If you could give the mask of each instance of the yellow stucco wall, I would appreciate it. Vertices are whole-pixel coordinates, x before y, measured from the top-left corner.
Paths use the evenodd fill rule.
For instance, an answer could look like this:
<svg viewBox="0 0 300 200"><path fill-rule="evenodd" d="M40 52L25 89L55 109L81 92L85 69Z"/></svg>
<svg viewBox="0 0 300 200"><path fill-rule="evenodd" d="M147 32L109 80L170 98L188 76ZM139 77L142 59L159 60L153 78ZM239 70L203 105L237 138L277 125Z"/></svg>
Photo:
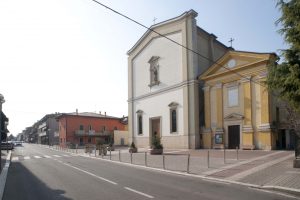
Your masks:
<svg viewBox="0 0 300 200"><path fill-rule="evenodd" d="M211 148L211 144L212 140L211 137L211 133L204 133L206 134L202 134L203 145L203 149L204 148L206 149Z"/></svg>
<svg viewBox="0 0 300 200"><path fill-rule="evenodd" d="M255 83L264 81L267 68L266 66L267 61L270 57L270 54L258 54L246 52L237 52L233 51L222 57L219 64L213 66L201 76L205 82L205 84L210 86L209 93L205 92L205 101L210 100L210 103L205 103L210 106L210 111L205 112L210 114L210 127L212 131L209 137L207 133L203 135L203 147L208 148L211 144L216 128L221 128L225 131L224 140L225 146L228 146L228 126L235 125L240 125L241 129L240 136L240 147L250 149L254 148L267 149L274 147L274 137L271 133L269 124L271 119L269 107L271 102L269 94L266 88ZM228 105L228 87L238 87L238 105L230 107ZM234 73L230 73L229 70L224 70L221 66L227 66L228 62L234 58L236 61L236 65L231 68L241 75L241 77ZM209 128L209 124L205 124L205 128ZM230 118L232 114L237 117ZM207 99L206 95L211 95Z"/></svg>
<svg viewBox="0 0 300 200"><path fill-rule="evenodd" d="M271 150L272 146L272 143L271 132L259 132L258 137L258 141L259 141L261 145L261 149L267 150Z"/></svg>
<svg viewBox="0 0 300 200"><path fill-rule="evenodd" d="M128 131L123 131L115 130L114 133L114 144L117 145L121 145L121 139L122 137L124 141L124 145L129 145L128 138L129 136Z"/></svg>

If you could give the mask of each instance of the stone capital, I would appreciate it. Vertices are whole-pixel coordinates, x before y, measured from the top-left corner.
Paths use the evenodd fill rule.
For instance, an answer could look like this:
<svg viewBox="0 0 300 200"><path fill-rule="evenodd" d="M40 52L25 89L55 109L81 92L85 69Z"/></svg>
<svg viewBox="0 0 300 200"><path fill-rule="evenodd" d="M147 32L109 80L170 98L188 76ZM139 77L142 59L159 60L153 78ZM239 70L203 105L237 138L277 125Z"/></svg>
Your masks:
<svg viewBox="0 0 300 200"><path fill-rule="evenodd" d="M250 82L252 78L251 76L246 76L239 81L242 83Z"/></svg>
<svg viewBox="0 0 300 200"><path fill-rule="evenodd" d="M217 83L215 86L216 89L221 89L223 87L223 83Z"/></svg>

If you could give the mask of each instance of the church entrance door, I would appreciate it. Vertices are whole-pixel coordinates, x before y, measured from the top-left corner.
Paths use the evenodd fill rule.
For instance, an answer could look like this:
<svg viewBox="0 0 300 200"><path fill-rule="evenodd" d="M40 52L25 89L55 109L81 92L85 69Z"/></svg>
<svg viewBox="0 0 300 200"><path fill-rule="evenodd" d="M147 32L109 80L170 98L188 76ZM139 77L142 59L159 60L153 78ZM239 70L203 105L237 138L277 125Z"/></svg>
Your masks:
<svg viewBox="0 0 300 200"><path fill-rule="evenodd" d="M153 137L155 136L159 138L161 137L161 118L159 117L154 117L156 118L151 118L150 121L150 132L151 134L149 138L150 139L149 143L150 141L150 145L151 147Z"/></svg>
<svg viewBox="0 0 300 200"><path fill-rule="evenodd" d="M231 149L235 149L237 146L239 149L240 143L240 126L238 125L234 125L232 126L228 126L228 148Z"/></svg>

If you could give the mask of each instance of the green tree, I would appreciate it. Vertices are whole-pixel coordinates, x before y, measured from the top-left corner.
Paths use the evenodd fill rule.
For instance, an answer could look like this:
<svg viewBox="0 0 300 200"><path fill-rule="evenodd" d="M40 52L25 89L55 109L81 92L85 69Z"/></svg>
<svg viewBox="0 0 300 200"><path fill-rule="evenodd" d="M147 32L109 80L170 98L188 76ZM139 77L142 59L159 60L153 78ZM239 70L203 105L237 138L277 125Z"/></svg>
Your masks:
<svg viewBox="0 0 300 200"><path fill-rule="evenodd" d="M279 0L277 3L277 7L281 10L282 15L275 24L282 26L279 32L284 37L285 41L288 45L288 49L282 51L282 55L283 61L279 64L275 61L269 65L269 71L267 81L268 88L275 93L282 99L287 103L287 110L289 114L289 119L292 127L295 131L297 139L300 138L300 70L300 0ZM300 157L300 144L299 139L296 145L296 157Z"/></svg>

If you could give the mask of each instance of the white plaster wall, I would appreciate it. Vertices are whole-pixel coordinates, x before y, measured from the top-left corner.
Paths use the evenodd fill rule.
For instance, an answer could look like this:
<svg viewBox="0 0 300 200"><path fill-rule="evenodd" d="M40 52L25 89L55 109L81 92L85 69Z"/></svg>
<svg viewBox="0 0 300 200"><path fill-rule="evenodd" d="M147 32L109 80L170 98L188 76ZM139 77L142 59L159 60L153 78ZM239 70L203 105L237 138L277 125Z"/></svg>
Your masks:
<svg viewBox="0 0 300 200"><path fill-rule="evenodd" d="M133 112L134 119L133 124L134 122L134 137L149 137L150 128L149 125L149 119L155 117L161 117L161 136L174 136L183 135L183 120L184 122L183 115L183 89L179 87L179 89L171 91L150 97L140 100L136 100L134 104L134 114ZM170 133L170 109L168 105L172 102L175 102L179 104L177 108L177 133ZM143 135L138 135L137 132L138 127L137 126L137 117L136 110L143 110Z"/></svg>
<svg viewBox="0 0 300 200"><path fill-rule="evenodd" d="M160 37L154 39L134 58L132 63L133 67L133 96L136 97L168 87L182 82L183 78L182 71L182 48L167 39ZM152 56L159 56L160 58L158 62L159 64L159 74L158 76L160 83L159 85L151 87L148 86L150 82L150 65L148 62ZM177 32L172 34L166 35L171 39L178 42L178 43L182 43L182 36L181 32Z"/></svg>

